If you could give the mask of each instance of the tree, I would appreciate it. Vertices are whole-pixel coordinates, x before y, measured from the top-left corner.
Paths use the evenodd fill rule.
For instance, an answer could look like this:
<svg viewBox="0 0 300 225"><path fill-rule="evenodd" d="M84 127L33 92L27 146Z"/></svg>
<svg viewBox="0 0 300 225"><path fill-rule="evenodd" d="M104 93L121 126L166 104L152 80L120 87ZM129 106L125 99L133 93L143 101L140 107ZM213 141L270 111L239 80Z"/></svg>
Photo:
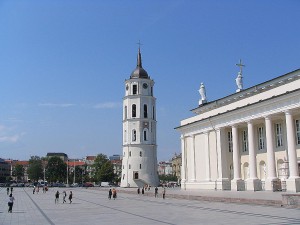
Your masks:
<svg viewBox="0 0 300 225"><path fill-rule="evenodd" d="M46 175L48 179L49 182L62 182L66 180L67 172L67 164L60 158L55 156L48 159L48 163L46 169Z"/></svg>
<svg viewBox="0 0 300 225"><path fill-rule="evenodd" d="M68 176L70 176L72 181L74 181L71 183L82 183L82 182L84 179L84 168L83 170L82 166L75 166L75 182L74 179L74 171L72 171L72 173Z"/></svg>
<svg viewBox="0 0 300 225"><path fill-rule="evenodd" d="M95 171L94 174L94 180L97 182L108 181L112 181L113 177L114 179L114 174L113 167L106 155L102 154L98 154L95 159L94 164L93 166Z"/></svg>
<svg viewBox="0 0 300 225"><path fill-rule="evenodd" d="M23 165L17 164L14 168L12 172L12 174L15 178L16 176L17 183L23 176L24 178L24 169Z"/></svg>
<svg viewBox="0 0 300 225"><path fill-rule="evenodd" d="M27 170L28 176L29 179L33 181L37 181L41 178L43 177L43 167L41 158L38 156L31 156L30 160L29 161L29 165Z"/></svg>

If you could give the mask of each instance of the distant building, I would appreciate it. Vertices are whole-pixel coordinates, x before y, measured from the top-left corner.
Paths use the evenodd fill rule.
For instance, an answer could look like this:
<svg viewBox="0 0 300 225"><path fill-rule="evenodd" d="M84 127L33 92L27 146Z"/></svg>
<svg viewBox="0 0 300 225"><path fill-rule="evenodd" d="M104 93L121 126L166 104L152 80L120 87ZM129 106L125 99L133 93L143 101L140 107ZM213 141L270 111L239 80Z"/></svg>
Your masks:
<svg viewBox="0 0 300 225"><path fill-rule="evenodd" d="M172 175L172 163L167 161L162 161L158 163L158 174L161 175Z"/></svg>
<svg viewBox="0 0 300 225"><path fill-rule="evenodd" d="M94 170L93 165L96 158L96 156L87 156L82 160L85 162L86 166L86 172L90 178L92 178L94 174Z"/></svg>
<svg viewBox="0 0 300 225"><path fill-rule="evenodd" d="M121 160L122 156L120 155L112 155L114 156L109 156L109 159L110 161L115 160Z"/></svg>
<svg viewBox="0 0 300 225"><path fill-rule="evenodd" d="M59 157L60 158L65 162L67 162L68 158L68 155L64 153L47 153L47 158L55 157Z"/></svg>
<svg viewBox="0 0 300 225"><path fill-rule="evenodd" d="M173 156L171 160L172 166L172 174L177 177L177 179L180 183L181 177L181 164L182 166L181 157L181 152L178 156L175 152L175 155Z"/></svg>
<svg viewBox="0 0 300 225"><path fill-rule="evenodd" d="M7 177L10 177L11 173L11 168L10 164L5 161L4 159L0 158L0 182L3 183L7 181L7 179L6 181Z"/></svg>

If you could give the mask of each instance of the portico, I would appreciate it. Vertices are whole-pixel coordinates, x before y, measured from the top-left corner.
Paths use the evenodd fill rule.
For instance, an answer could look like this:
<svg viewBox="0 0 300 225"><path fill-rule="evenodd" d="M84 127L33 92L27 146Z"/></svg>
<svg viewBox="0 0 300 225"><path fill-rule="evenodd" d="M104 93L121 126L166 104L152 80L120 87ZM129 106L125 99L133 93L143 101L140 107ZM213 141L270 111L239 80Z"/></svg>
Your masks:
<svg viewBox="0 0 300 225"><path fill-rule="evenodd" d="M196 116L183 120L177 129L181 134L182 162L182 187L188 189L207 189L234 190L238 191L247 190L259 191L264 190L275 190L275 185L283 184L287 191L300 192L300 186L299 170L300 158L300 70L296 70L255 86L238 92L215 101L205 103L192 110Z"/></svg>

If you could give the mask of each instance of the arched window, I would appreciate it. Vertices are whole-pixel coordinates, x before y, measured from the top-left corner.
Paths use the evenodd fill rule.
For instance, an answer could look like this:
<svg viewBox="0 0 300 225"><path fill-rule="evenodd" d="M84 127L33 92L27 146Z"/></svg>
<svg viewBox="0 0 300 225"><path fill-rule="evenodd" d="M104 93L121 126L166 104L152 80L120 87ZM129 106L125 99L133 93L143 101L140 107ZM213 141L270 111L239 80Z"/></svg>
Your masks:
<svg viewBox="0 0 300 225"><path fill-rule="evenodd" d="M135 142L136 140L136 132L135 128L132 132L132 141Z"/></svg>
<svg viewBox="0 0 300 225"><path fill-rule="evenodd" d="M127 119L127 106L125 106L124 109L124 119Z"/></svg>
<svg viewBox="0 0 300 225"><path fill-rule="evenodd" d="M140 157L142 157L142 152L140 150Z"/></svg>
<svg viewBox="0 0 300 225"><path fill-rule="evenodd" d="M123 181L125 177L125 174L123 174Z"/></svg>
<svg viewBox="0 0 300 225"><path fill-rule="evenodd" d="M144 141L145 141L149 140L147 138L147 130L146 128L143 132L143 137Z"/></svg>
<svg viewBox="0 0 300 225"><path fill-rule="evenodd" d="M124 142L127 142L127 130L125 130L124 133Z"/></svg>
<svg viewBox="0 0 300 225"><path fill-rule="evenodd" d="M132 106L132 117L136 117L136 105L134 103Z"/></svg>
<svg viewBox="0 0 300 225"><path fill-rule="evenodd" d="M131 164L129 164L129 169L131 169Z"/></svg>
<svg viewBox="0 0 300 225"><path fill-rule="evenodd" d="M137 93L137 85L135 83L133 86L133 95L136 95Z"/></svg>
<svg viewBox="0 0 300 225"><path fill-rule="evenodd" d="M140 163L140 170L142 168Z"/></svg>
<svg viewBox="0 0 300 225"><path fill-rule="evenodd" d="M131 158L131 152L130 150L129 155Z"/></svg>
<svg viewBox="0 0 300 225"><path fill-rule="evenodd" d="M148 112L147 114L148 109L147 111L147 106L148 105L144 104L144 118L148 118Z"/></svg>

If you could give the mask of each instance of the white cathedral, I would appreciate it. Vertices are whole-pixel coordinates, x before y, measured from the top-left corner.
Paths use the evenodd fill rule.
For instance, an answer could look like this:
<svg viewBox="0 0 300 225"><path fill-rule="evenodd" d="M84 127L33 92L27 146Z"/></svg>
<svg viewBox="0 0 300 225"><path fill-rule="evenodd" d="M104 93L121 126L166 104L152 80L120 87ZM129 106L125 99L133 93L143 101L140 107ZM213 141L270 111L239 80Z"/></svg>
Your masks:
<svg viewBox="0 0 300 225"><path fill-rule="evenodd" d="M138 49L137 64L135 69L128 80L125 80L125 96L123 99L123 157L122 164L121 187L142 187L145 185L157 186L159 182L157 170L157 155L156 132L156 99L153 95L154 81L149 77L147 72L143 69L140 48Z"/></svg>
<svg viewBox="0 0 300 225"><path fill-rule="evenodd" d="M236 79L237 89L232 94L213 101L207 101L205 86L202 82L199 91L201 96L198 107L192 110L196 115L181 121L180 126L176 128L181 134L182 165L181 172L181 189L190 189L233 190L239 191L248 190L256 191L261 190L273 190L285 189L292 192L300 192L300 180L299 176L300 166L300 69L296 70L246 89L243 89L242 74L242 66L240 62L241 69Z"/></svg>

